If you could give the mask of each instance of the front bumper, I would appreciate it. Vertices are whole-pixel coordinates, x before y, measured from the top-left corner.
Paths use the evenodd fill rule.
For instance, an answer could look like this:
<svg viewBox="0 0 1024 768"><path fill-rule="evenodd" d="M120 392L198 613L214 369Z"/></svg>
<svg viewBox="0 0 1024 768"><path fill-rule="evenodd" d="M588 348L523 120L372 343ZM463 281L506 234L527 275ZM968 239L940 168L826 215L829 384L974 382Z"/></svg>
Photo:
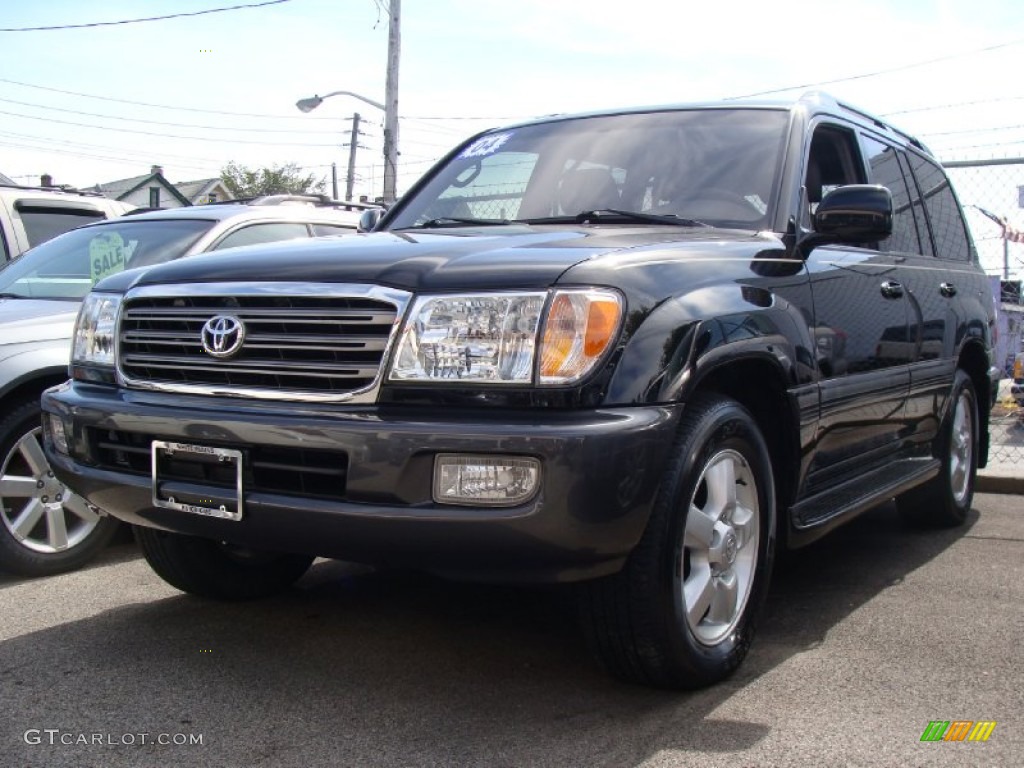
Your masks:
<svg viewBox="0 0 1024 768"><path fill-rule="evenodd" d="M303 553L377 565L419 568L453 576L492 581L570 581L616 572L639 539L646 524L678 422L679 406L573 411L503 411L384 406L313 406L135 392L70 382L43 394L43 411L64 421L70 454L57 453L47 428L46 451L57 476L88 502L129 523L219 540L254 549ZM268 454L314 457L317 464L344 464L336 493L325 492L322 482L312 491L266 486L268 472L247 469L244 518L232 521L156 507L152 497L153 480L146 465L146 446L154 439L242 450L244 463ZM473 507L436 504L431 496L434 456L441 453L531 456L541 461L541 486L534 498L516 507ZM137 447L134 463L114 448L132 443ZM215 499L221 488L195 488ZM276 471L285 483L302 468L289 474Z"/></svg>

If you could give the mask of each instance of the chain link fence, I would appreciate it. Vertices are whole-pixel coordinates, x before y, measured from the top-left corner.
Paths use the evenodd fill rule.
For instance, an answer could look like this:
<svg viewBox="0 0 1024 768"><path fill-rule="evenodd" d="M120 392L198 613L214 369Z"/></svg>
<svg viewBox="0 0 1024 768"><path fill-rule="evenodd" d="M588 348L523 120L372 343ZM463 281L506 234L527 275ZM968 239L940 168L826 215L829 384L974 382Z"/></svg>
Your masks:
<svg viewBox="0 0 1024 768"><path fill-rule="evenodd" d="M990 463L989 471L994 474L1024 477L1024 411L1011 392L1015 357L1024 350L1024 307L1021 292L1021 280L1024 275L1024 157L1007 159L948 162L944 164L963 206L983 266L990 276L994 295L999 301L999 337L997 347L997 362L1006 377L1001 384L999 397L992 413Z"/></svg>

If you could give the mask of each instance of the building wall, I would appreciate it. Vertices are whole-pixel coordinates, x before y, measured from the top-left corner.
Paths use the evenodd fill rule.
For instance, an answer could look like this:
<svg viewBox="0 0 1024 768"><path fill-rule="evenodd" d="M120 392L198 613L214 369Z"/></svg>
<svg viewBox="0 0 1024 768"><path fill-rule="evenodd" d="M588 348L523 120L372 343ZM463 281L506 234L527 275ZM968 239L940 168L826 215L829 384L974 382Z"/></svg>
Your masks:
<svg viewBox="0 0 1024 768"><path fill-rule="evenodd" d="M174 208L183 207L182 203L164 186L157 184L151 184L143 187L120 199L139 207L151 207ZM155 206L151 200L150 188L159 189L159 196Z"/></svg>

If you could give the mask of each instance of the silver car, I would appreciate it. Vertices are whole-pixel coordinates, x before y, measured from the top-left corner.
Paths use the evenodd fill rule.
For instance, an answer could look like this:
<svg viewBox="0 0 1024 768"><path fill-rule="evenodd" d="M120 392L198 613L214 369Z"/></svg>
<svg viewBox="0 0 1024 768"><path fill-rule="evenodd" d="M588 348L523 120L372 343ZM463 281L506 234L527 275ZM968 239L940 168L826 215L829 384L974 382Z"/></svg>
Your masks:
<svg viewBox="0 0 1024 768"><path fill-rule="evenodd" d="M119 271L153 265L181 257L233 247L288 239L354 233L364 204L334 201L316 196L277 196L244 203L218 204L132 214L74 229L36 247L0 268L0 569L34 577L80 568L113 537L118 521L96 512L54 478L40 445L40 392L66 380L72 330L81 300L99 279Z"/></svg>

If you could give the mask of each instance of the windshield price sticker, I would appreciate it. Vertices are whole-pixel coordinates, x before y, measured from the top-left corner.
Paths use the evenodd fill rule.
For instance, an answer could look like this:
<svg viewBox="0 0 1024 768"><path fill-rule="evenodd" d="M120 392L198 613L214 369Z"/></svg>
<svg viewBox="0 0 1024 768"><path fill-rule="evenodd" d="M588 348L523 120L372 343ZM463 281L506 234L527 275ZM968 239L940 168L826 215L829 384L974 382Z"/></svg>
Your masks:
<svg viewBox="0 0 1024 768"><path fill-rule="evenodd" d="M459 154L459 158L464 158L483 157L492 154L505 144L512 135L512 131L504 133L487 136L480 138Z"/></svg>

